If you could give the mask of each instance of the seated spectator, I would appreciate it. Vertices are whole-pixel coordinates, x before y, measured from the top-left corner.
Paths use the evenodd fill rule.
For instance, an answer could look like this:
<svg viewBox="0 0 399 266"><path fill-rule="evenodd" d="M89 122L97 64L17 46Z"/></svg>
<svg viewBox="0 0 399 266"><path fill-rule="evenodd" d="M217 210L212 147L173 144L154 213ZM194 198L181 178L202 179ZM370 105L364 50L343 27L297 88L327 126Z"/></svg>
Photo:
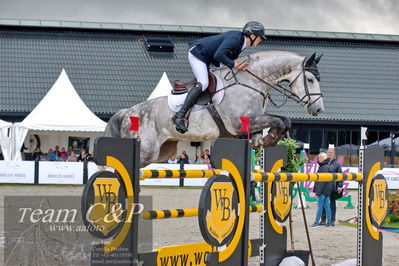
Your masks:
<svg viewBox="0 0 399 266"><path fill-rule="evenodd" d="M32 155L32 159L36 161L40 161L41 159L41 157L43 154L41 151L40 147L36 147Z"/></svg>
<svg viewBox="0 0 399 266"><path fill-rule="evenodd" d="M70 155L73 150L72 146L69 146L67 150L67 154Z"/></svg>
<svg viewBox="0 0 399 266"><path fill-rule="evenodd" d="M85 149L87 148L82 148L80 154L78 158L78 161L92 161L92 155Z"/></svg>
<svg viewBox="0 0 399 266"><path fill-rule="evenodd" d="M210 160L207 154L204 155L203 164L208 164L209 165L210 164Z"/></svg>
<svg viewBox="0 0 399 266"><path fill-rule="evenodd" d="M168 163L171 164L176 164L178 161L175 155L172 156L168 159Z"/></svg>
<svg viewBox="0 0 399 266"><path fill-rule="evenodd" d="M52 161L56 161L56 155L53 149L51 148L50 148L47 154L47 160Z"/></svg>
<svg viewBox="0 0 399 266"><path fill-rule="evenodd" d="M205 153L208 157L209 161L211 157L210 152L207 148L205 151Z"/></svg>
<svg viewBox="0 0 399 266"><path fill-rule="evenodd" d="M70 154L67 159L68 162L77 162L77 159L74 151L72 150Z"/></svg>
<svg viewBox="0 0 399 266"><path fill-rule="evenodd" d="M63 148L62 146L61 151L59 155L59 160L66 161L68 157L68 153L66 152L64 146Z"/></svg>
<svg viewBox="0 0 399 266"><path fill-rule="evenodd" d="M180 156L180 158L179 158L177 163L182 164L189 164L189 159L187 153L184 151L183 151Z"/></svg>
<svg viewBox="0 0 399 266"><path fill-rule="evenodd" d="M197 164L203 164L203 160L205 153L204 151L201 151L200 155L197 156L195 162Z"/></svg>
<svg viewBox="0 0 399 266"><path fill-rule="evenodd" d="M55 153L57 158L59 157L61 152L58 144L57 146L56 144L54 152Z"/></svg>

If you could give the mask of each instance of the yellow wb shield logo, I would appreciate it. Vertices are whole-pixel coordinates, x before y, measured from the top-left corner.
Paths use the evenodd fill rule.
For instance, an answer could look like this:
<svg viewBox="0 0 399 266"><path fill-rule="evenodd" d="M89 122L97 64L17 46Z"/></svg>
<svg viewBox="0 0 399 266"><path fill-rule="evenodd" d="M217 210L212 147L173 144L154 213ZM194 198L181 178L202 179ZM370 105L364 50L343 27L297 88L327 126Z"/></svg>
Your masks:
<svg viewBox="0 0 399 266"><path fill-rule="evenodd" d="M273 200L273 206L275 214L283 221L285 220L291 209L292 201L290 193L290 182L277 182L274 184L275 188L275 192Z"/></svg>
<svg viewBox="0 0 399 266"><path fill-rule="evenodd" d="M385 179L375 179L373 181L371 189L373 190L371 201L371 215L374 222L380 226L385 219L387 212L388 208L387 193L387 184Z"/></svg>
<svg viewBox="0 0 399 266"><path fill-rule="evenodd" d="M94 202L91 210L89 216L91 221L93 225L99 229L105 236L112 230L117 227L121 220L121 217L123 213L122 207L118 200L118 195L120 184L117 178L97 178L93 184L94 194Z"/></svg>
<svg viewBox="0 0 399 266"><path fill-rule="evenodd" d="M228 182L214 182L212 185L210 190L211 194L211 209L207 211L206 220L207 225L209 233L220 243L233 231L235 224L237 216L236 210L233 209L233 196L234 188L232 183Z"/></svg>

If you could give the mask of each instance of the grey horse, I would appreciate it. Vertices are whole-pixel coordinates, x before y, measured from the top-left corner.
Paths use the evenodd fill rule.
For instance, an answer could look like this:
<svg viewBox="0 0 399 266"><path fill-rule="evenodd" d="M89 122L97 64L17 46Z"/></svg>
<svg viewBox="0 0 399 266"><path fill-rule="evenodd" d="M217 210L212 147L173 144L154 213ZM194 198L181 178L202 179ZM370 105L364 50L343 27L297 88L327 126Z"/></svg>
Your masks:
<svg viewBox="0 0 399 266"><path fill-rule="evenodd" d="M221 78L225 89L223 100L215 107L228 133L235 136L244 134L240 130L242 124L240 119L242 115L250 118L250 133L270 128L269 133L265 138L259 134L252 137L253 148L260 148L275 145L290 128L291 124L289 118L266 113L266 108L269 101L269 90L275 88L283 89L278 84L288 80L291 89L282 92L304 106L310 115L316 116L324 111L324 105L319 83L319 73L317 67L320 57L315 58L315 54L309 57L304 57L292 52L278 51L269 51L265 52L259 52L237 60L248 62L248 71L242 71L234 72L227 68L218 69L213 73ZM168 106L168 97L160 97L137 104L130 108L121 110L111 117L106 128L105 136L114 137L131 138L136 136L134 132L130 130L131 121L129 117L134 116L139 117L140 121L139 135L141 140L141 151L140 158L142 167L154 162L164 161L176 154L178 141L194 141L198 142L211 140L220 136L222 131L207 109L193 110L190 115L189 131L183 135L177 132L171 119L175 113Z"/></svg>

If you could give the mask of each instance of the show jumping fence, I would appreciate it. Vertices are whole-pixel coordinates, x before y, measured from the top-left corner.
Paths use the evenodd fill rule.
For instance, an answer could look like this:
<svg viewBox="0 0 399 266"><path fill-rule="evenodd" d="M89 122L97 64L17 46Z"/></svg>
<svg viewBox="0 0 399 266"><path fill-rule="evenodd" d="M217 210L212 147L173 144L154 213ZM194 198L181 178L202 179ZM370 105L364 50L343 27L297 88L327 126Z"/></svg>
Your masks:
<svg viewBox="0 0 399 266"><path fill-rule="evenodd" d="M359 182L358 235L357 249L358 265L371 266L382 265L382 235L377 229L386 215L387 189L385 178L378 174L383 161L383 151L375 147L363 147L360 152L360 167L362 173L343 174L337 173L308 174L298 173L277 173L286 164L286 147L278 146L266 149L264 153L264 171L251 171L251 145L247 140L227 139L218 139L212 142L212 166L221 170L139 170L140 141L136 139L121 139L100 137L95 142L95 163L115 168L115 173L104 171L96 173L88 180L82 197L82 214L86 225L102 226L100 230L92 233L95 237L101 238L103 242L93 247L92 254L92 265L99 265L98 261L124 265L169 265L169 258L176 258L189 265L194 265L194 257L201 252L204 256L199 265L247 265L249 257L260 255L260 265L278 265L285 256L292 255L287 249L287 230L282 224L290 214L292 205L292 182L309 181L325 182L329 181L352 180ZM161 210L145 210L140 214L135 212L139 199L139 181L148 178L182 178L205 177L209 178L202 191L198 208ZM154 252L138 253L138 220L140 216L144 219L180 218L198 216L199 226L205 242L158 248ZM263 205L249 205L250 180L263 183ZM260 239L249 240L249 212L260 212L261 217ZM96 209L96 203L106 207ZM114 261L121 257L126 259L122 261ZM115 215L120 219L112 220Z"/></svg>

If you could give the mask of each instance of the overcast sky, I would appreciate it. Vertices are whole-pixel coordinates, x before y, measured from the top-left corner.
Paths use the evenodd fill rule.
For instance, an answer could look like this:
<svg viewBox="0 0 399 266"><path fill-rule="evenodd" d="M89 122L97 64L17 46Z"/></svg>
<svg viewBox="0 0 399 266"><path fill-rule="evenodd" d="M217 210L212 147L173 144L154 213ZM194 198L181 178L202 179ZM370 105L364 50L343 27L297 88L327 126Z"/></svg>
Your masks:
<svg viewBox="0 0 399 266"><path fill-rule="evenodd" d="M391 34L399 34L399 2L395 0L138 0L0 0L0 18L35 19L54 20L133 23L156 24L222 26L240 27L250 20L257 20L261 22L269 29L309 30Z"/></svg>

